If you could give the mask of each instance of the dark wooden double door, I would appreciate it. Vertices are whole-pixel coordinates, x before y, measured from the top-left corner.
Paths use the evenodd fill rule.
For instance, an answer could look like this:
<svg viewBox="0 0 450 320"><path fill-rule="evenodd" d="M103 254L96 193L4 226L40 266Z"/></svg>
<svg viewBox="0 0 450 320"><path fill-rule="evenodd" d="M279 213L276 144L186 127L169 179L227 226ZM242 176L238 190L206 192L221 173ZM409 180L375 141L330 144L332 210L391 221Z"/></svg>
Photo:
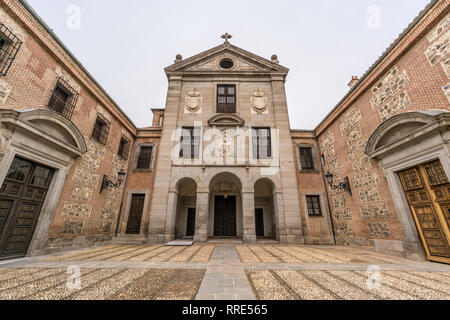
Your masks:
<svg viewBox="0 0 450 320"><path fill-rule="evenodd" d="M419 233L427 256L428 260L439 262L450 263L450 183L439 160L400 172L399 175Z"/></svg>
<svg viewBox="0 0 450 320"><path fill-rule="evenodd" d="M229 196L225 198L224 196L215 196L215 207L214 230L214 236L219 237L236 237L237 233L236 229L236 204L237 204L235 196Z"/></svg>
<svg viewBox="0 0 450 320"><path fill-rule="evenodd" d="M16 157L13 162L0 189L0 260L17 258L26 256L40 213L48 191L54 173L53 169L38 164L28 160Z"/></svg>

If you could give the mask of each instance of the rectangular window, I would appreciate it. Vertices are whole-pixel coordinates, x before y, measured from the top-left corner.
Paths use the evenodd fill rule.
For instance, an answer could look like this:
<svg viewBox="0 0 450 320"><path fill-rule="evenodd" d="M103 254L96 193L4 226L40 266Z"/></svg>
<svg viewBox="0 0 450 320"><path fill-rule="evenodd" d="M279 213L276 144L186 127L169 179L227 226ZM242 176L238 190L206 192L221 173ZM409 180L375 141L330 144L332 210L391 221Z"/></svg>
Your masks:
<svg viewBox="0 0 450 320"><path fill-rule="evenodd" d="M304 170L315 170L313 156L313 151L311 147L300 147L299 149L300 157L301 169Z"/></svg>
<svg viewBox="0 0 450 320"><path fill-rule="evenodd" d="M130 145L130 141L125 137L122 136L119 144L118 155L124 159L128 159Z"/></svg>
<svg viewBox="0 0 450 320"><path fill-rule="evenodd" d="M110 123L105 117L100 114L98 114L97 119L95 123L93 132L92 137L93 138L100 143L106 145L109 133L110 127Z"/></svg>
<svg viewBox="0 0 450 320"><path fill-rule="evenodd" d="M320 205L320 196L306 196L307 204L308 215L311 216L322 216L321 206Z"/></svg>
<svg viewBox="0 0 450 320"><path fill-rule="evenodd" d="M78 99L79 94L65 81L61 78L59 78L51 97L48 106L48 108L61 114L65 117L70 120L72 117L74 109Z"/></svg>
<svg viewBox="0 0 450 320"><path fill-rule="evenodd" d="M253 128L252 133L253 157L256 159L270 159L272 156L271 137L271 133L270 128Z"/></svg>
<svg viewBox="0 0 450 320"><path fill-rule="evenodd" d="M140 146L139 148L137 161L136 164L136 169L139 170L151 170L152 161L153 153L153 146Z"/></svg>
<svg viewBox="0 0 450 320"><path fill-rule="evenodd" d="M0 23L0 76L6 76L8 71L12 64L22 44L22 43L4 24Z"/></svg>
<svg viewBox="0 0 450 320"><path fill-rule="evenodd" d="M182 130L181 142L180 153L180 158L191 159L198 159L200 154L200 142L201 138L200 136L201 132L201 128L189 127L183 127Z"/></svg>
<svg viewBox="0 0 450 320"><path fill-rule="evenodd" d="M218 85L217 96L217 113L236 113L236 86L234 85Z"/></svg>

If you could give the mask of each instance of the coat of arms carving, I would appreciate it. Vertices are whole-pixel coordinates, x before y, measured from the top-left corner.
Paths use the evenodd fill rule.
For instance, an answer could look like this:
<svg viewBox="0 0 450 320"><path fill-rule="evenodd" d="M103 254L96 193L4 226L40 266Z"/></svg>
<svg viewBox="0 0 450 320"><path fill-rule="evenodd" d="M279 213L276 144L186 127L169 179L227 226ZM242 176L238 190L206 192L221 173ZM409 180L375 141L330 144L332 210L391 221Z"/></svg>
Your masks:
<svg viewBox="0 0 450 320"><path fill-rule="evenodd" d="M257 91L253 93L252 97L251 98L251 103L252 109L255 113L259 115L266 114L268 113L268 99L269 98L265 97L264 93L261 89L257 89Z"/></svg>
<svg viewBox="0 0 450 320"><path fill-rule="evenodd" d="M200 92L195 88L192 92L189 92L185 100L186 104L185 108L186 113L197 114L201 112L202 105L203 103L203 99L201 96Z"/></svg>

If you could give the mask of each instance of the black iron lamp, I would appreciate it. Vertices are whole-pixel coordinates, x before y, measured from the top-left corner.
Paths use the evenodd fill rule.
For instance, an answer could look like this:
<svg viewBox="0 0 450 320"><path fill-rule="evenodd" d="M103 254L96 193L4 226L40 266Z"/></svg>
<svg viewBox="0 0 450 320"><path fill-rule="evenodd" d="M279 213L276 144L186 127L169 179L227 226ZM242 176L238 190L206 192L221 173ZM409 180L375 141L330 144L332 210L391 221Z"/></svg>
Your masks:
<svg viewBox="0 0 450 320"><path fill-rule="evenodd" d="M107 175L104 175L103 180L101 187L100 194L106 189L110 187L115 188L119 188L122 184L124 180L126 174L124 170L122 168L122 170L118 172L118 181L119 182L115 183L110 180L109 179Z"/></svg>
<svg viewBox="0 0 450 320"><path fill-rule="evenodd" d="M341 190L348 191L352 196L352 191L351 186L349 180L348 176L344 178L344 182L339 183L338 185L334 185L334 176L332 173L328 172L325 176L332 190Z"/></svg>

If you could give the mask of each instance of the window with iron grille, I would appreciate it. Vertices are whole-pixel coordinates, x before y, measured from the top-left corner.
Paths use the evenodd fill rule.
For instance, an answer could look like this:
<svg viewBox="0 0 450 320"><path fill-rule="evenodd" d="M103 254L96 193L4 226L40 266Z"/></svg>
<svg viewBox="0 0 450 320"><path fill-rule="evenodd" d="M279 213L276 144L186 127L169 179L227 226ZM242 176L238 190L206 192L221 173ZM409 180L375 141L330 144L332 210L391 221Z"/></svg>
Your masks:
<svg viewBox="0 0 450 320"><path fill-rule="evenodd" d="M313 151L311 147L300 147L299 149L300 157L301 169L304 170L313 170L315 169L313 157Z"/></svg>
<svg viewBox="0 0 450 320"><path fill-rule="evenodd" d="M218 85L217 96L217 113L236 113L236 86L234 85Z"/></svg>
<svg viewBox="0 0 450 320"><path fill-rule="evenodd" d="M122 136L119 144L118 155L124 159L128 159L129 152L130 146L130 142L126 137Z"/></svg>
<svg viewBox="0 0 450 320"><path fill-rule="evenodd" d="M180 158L191 159L198 159L200 152L200 139L201 141L200 135L201 131L200 128L190 127L183 127L182 130L181 142L180 155L179 153Z"/></svg>
<svg viewBox="0 0 450 320"><path fill-rule="evenodd" d="M22 44L22 42L4 25L0 21L0 76L6 76Z"/></svg>
<svg viewBox="0 0 450 320"><path fill-rule="evenodd" d="M78 99L79 94L65 81L61 78L59 78L51 97L48 106L48 108L61 114L65 117L70 120L72 117L74 109Z"/></svg>
<svg viewBox="0 0 450 320"><path fill-rule="evenodd" d="M320 204L320 196L306 196L307 204L308 215L311 216L322 216L322 212Z"/></svg>
<svg viewBox="0 0 450 320"><path fill-rule="evenodd" d="M98 114L97 119L95 123L93 132L92 137L93 138L100 143L106 145L107 140L108 138L110 127L110 123L105 117L100 114Z"/></svg>
<svg viewBox="0 0 450 320"><path fill-rule="evenodd" d="M271 137L271 133L270 128L252 128L252 135L253 155L254 159L270 159L272 156Z"/></svg>
<svg viewBox="0 0 450 320"><path fill-rule="evenodd" d="M154 147L151 145L141 145L143 146L139 146L139 149L137 154L136 167L137 170L151 170L152 165L153 153Z"/></svg>

